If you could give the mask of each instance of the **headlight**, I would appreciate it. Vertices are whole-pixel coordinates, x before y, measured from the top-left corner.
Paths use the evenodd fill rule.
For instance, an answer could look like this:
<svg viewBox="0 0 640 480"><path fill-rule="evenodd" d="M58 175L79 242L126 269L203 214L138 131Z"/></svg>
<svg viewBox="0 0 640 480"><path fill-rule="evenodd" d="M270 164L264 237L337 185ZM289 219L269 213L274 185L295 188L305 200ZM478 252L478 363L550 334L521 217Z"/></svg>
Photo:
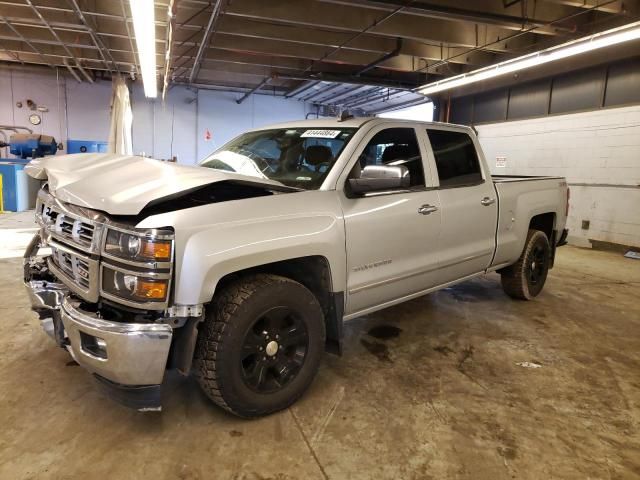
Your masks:
<svg viewBox="0 0 640 480"><path fill-rule="evenodd" d="M150 276L149 274L141 272L127 271L116 270L107 265L103 265L102 284L103 293L126 300L138 303L153 302L166 302L169 286L169 278L158 278L159 275Z"/></svg>
<svg viewBox="0 0 640 480"><path fill-rule="evenodd" d="M105 253L117 257L127 260L145 262L151 261L160 262L166 262L171 261L172 247L172 240L164 238L168 235L163 235L162 238L150 237L143 234L128 233L117 230L109 229L107 235L104 248Z"/></svg>

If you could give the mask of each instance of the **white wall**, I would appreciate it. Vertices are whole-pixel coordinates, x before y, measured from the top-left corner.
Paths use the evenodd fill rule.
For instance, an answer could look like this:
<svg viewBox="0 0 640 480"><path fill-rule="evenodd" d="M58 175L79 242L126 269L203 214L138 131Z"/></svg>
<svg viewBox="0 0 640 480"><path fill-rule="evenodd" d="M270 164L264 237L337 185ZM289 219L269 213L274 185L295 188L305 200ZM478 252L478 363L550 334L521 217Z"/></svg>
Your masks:
<svg viewBox="0 0 640 480"><path fill-rule="evenodd" d="M239 105L235 102L243 94L201 90L196 91L182 87L171 88L164 103L158 99L154 101L144 98L142 86L137 84L130 88L133 114L133 152L163 159L178 158L179 163L194 164L238 134L248 129L282 121L305 119L307 106L299 101L264 95L252 95ZM3 65L0 69L0 123L30 127L36 132L54 136L58 142L66 143L67 139L107 141L110 111L111 82L98 80L93 84L79 83L61 70L58 78L53 70L26 69ZM27 97L39 105L47 105L49 112L41 114L42 122L37 128L29 124L28 117L33 112L26 107ZM211 132L212 140L206 141L204 135L207 129ZM18 100L23 102L23 108L15 107Z"/></svg>
<svg viewBox="0 0 640 480"><path fill-rule="evenodd" d="M164 103L158 100L154 102L145 99L141 85L133 89L132 106L134 116L133 135L133 143L134 153L142 153L157 158L168 159L175 155L180 163L191 164L203 159L210 153L237 135L249 129L278 122L304 119L306 112L305 104L299 101L264 95L252 95L239 105L236 101L243 94L203 90L194 91L183 87L175 87L170 90ZM212 137L208 140L204 137L207 130Z"/></svg>
<svg viewBox="0 0 640 480"><path fill-rule="evenodd" d="M262 95L252 95L239 105L236 102L243 94L218 92L203 90L198 90L197 135L197 148L198 158L202 159L229 140L246 130L278 122L304 119L306 113L304 102ZM211 135L211 140L205 140L205 133L208 129Z"/></svg>
<svg viewBox="0 0 640 480"><path fill-rule="evenodd" d="M551 116L527 120L478 125L479 138L490 166L494 174L528 175L559 175L567 178L571 191L571 197L568 224L571 243L583 244L590 239L640 247L640 105L572 114ZM506 168L496 167L496 156L506 156ZM581 220L590 220L589 230L581 230Z"/></svg>
<svg viewBox="0 0 640 480"><path fill-rule="evenodd" d="M66 94L68 125L68 138L74 140L88 140L107 141L110 122L110 105L112 90L111 81L97 81L92 84L87 82L79 83L72 79L67 79L62 87L66 89ZM60 142L64 137L56 137Z"/></svg>
<svg viewBox="0 0 640 480"><path fill-rule="evenodd" d="M197 158L195 140L195 126L197 106L196 94L185 88L175 87L170 90L164 102L158 99L154 101L146 99L141 85L136 85L132 88L133 134L133 150L135 154L142 154L162 159L170 159L176 155L179 163L192 164L196 162Z"/></svg>

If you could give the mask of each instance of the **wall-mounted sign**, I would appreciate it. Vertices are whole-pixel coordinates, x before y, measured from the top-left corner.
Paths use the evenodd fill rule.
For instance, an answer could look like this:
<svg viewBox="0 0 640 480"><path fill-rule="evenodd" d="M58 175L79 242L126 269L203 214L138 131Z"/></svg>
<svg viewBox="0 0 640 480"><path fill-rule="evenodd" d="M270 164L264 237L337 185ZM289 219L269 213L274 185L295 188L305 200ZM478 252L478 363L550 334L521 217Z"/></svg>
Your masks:
<svg viewBox="0 0 640 480"><path fill-rule="evenodd" d="M496 156L496 167L498 168L502 168L506 167L506 160L507 162L506 156Z"/></svg>

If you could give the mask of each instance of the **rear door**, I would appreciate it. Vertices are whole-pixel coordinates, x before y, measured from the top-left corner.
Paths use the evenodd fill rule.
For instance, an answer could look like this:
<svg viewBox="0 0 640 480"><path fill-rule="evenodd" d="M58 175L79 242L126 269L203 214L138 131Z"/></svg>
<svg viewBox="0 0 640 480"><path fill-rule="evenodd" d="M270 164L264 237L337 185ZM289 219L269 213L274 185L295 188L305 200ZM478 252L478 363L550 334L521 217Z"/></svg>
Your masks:
<svg viewBox="0 0 640 480"><path fill-rule="evenodd" d="M347 270L347 314L374 309L411 294L419 292L436 284L436 270L438 266L437 243L440 230L440 204L437 191L434 187L431 173L425 161L425 148L418 140L418 132L413 124L404 123L392 124L386 123L372 128L357 149L353 159L338 183L338 189L342 188L340 199L343 208L346 236ZM410 170L411 188L400 190L373 192L360 196L349 194L348 177L355 175L367 165L404 165Z"/></svg>
<svg viewBox="0 0 640 480"><path fill-rule="evenodd" d="M489 267L494 253L498 210L496 193L489 172L485 172L472 136L462 129L439 127L426 129L427 140L431 148L429 154L436 171L441 205L441 230L438 247L440 258L439 278L443 284L484 270Z"/></svg>

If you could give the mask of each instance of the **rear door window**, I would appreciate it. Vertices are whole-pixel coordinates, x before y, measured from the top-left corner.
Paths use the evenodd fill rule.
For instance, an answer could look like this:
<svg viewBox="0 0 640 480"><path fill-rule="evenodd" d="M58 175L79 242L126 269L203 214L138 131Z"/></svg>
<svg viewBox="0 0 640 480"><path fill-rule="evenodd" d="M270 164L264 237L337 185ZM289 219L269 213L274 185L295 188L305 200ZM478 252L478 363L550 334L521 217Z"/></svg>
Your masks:
<svg viewBox="0 0 640 480"><path fill-rule="evenodd" d="M443 130L428 130L427 132L434 155L441 188L448 188L481 184L483 180L479 161L475 147L471 138L467 133Z"/></svg>

